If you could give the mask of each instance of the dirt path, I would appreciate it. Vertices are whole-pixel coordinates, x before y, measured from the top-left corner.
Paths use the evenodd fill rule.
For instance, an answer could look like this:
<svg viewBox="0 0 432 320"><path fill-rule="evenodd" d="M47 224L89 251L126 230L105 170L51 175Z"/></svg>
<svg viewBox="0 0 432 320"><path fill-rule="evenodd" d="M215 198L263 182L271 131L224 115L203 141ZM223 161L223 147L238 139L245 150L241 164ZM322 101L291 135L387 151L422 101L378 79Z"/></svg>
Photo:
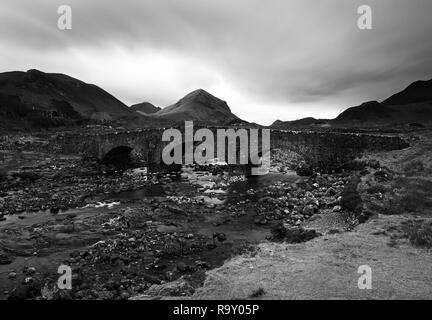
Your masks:
<svg viewBox="0 0 432 320"><path fill-rule="evenodd" d="M394 171L394 177L385 181L377 182L376 178L371 180L372 172L363 179L361 191L367 207L372 208L370 204L371 199L380 204L383 213L358 226L351 232L329 234L325 231L323 236L302 244L285 244L267 243L259 245L255 255L235 257L219 268L209 271L203 287L197 290L193 297L197 299L247 299L260 288L265 289L260 297L264 299L432 299L432 250L414 247L404 236L402 229L405 222L417 219L428 222L432 220L430 212L430 180L432 180L432 167L430 159L430 153L432 149L432 132L425 132L408 138L412 147L403 150L372 154L366 158L377 160ZM362 264L372 267L372 290L360 290L357 285L360 275L357 270ZM376 195L365 192L374 184L381 185L384 195L384 201ZM322 221L314 221L315 226L310 226L318 230L320 225L325 225L324 221L331 221L333 217L325 213L321 215ZM398 194L410 196L395 198L399 201L386 202ZM397 211L404 211L399 215L391 215ZM420 167L413 165L422 162ZM394 193L395 188L400 191ZM411 167L417 170L412 172Z"/></svg>
<svg viewBox="0 0 432 320"><path fill-rule="evenodd" d="M263 299L432 299L432 252L425 249L414 248L404 239L400 239L395 243L390 241L391 230L396 230L402 222L412 218L412 216L380 216L360 226L354 231L342 234L328 235L299 245L267 243L259 246L256 255L236 257L217 269L209 271L204 286L197 290L193 298L200 299L248 299L252 293L260 288L264 289ZM359 290L358 281L361 274L356 273L360 265L369 265L372 269L372 290Z"/></svg>

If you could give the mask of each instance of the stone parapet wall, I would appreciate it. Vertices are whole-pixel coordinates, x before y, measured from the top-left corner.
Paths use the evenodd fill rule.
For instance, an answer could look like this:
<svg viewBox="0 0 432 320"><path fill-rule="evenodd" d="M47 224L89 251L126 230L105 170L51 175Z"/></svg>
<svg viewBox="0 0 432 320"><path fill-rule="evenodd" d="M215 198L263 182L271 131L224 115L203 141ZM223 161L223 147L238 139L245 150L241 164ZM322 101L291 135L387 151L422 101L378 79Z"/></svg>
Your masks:
<svg viewBox="0 0 432 320"><path fill-rule="evenodd" d="M322 171L327 171L337 168L347 161L352 160L362 155L366 151L380 151L402 149L408 147L407 143L399 137L362 134L309 132L293 131L271 130L271 149L275 148L292 151L301 155L308 164ZM168 142L162 142L163 129L144 129L133 131L107 132L93 135L87 133L63 134L57 134L52 140L52 151L57 152L75 154L102 159L109 151L116 147L125 146L132 148L134 152L140 154L142 159L151 164L161 164L161 152ZM209 128L214 132L216 137L216 128Z"/></svg>

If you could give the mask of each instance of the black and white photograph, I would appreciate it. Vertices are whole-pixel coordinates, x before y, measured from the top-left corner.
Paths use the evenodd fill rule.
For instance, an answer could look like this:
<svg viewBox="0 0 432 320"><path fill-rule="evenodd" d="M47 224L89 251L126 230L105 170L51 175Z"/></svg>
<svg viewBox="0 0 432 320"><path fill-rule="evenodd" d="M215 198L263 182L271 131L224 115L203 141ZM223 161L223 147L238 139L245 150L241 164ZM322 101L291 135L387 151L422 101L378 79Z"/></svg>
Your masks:
<svg viewBox="0 0 432 320"><path fill-rule="evenodd" d="M0 0L0 300L112 300L145 305L155 303L167 318L255 318L271 309L266 300L431 300L432 292L432 1L426 0L64 0Z"/></svg>

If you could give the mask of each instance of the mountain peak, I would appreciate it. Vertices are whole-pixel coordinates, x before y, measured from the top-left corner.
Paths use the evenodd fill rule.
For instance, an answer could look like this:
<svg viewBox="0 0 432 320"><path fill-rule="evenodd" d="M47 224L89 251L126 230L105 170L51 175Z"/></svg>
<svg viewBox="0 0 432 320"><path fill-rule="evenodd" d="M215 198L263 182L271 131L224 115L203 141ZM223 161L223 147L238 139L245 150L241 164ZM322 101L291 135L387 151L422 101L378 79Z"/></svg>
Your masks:
<svg viewBox="0 0 432 320"><path fill-rule="evenodd" d="M47 74L43 72L36 69L31 69L24 73L23 72L25 79L26 79L30 81L35 81L39 80L44 81L46 78L47 80Z"/></svg>
<svg viewBox="0 0 432 320"><path fill-rule="evenodd" d="M203 89L198 89L191 92L182 98L180 101L183 100L196 100L205 99L219 101L224 101L214 96L208 92Z"/></svg>
<svg viewBox="0 0 432 320"><path fill-rule="evenodd" d="M193 94L197 95L201 94L210 95L210 93L209 93L203 89L199 88L201 89L197 89L189 93L189 94L193 95Z"/></svg>
<svg viewBox="0 0 432 320"><path fill-rule="evenodd" d="M141 114L144 113L145 115L152 114L153 114L161 110L161 108L155 106L149 102L144 102L142 103L141 103L130 106L130 109Z"/></svg>
<svg viewBox="0 0 432 320"><path fill-rule="evenodd" d="M36 69L31 69L27 70L27 73L34 73L43 74L45 73L41 71Z"/></svg>
<svg viewBox="0 0 432 320"><path fill-rule="evenodd" d="M176 121L191 120L206 122L226 123L238 119L231 111L227 103L211 94L203 89L198 89L191 92L185 96L176 103L165 108L157 112L156 116L165 118Z"/></svg>

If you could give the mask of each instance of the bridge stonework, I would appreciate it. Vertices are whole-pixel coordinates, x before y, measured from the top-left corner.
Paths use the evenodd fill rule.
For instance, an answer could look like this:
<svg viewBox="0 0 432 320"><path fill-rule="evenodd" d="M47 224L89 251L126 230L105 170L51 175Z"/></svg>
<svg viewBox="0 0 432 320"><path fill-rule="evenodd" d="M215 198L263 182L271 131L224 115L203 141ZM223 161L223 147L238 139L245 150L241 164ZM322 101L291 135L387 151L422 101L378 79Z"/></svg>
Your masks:
<svg viewBox="0 0 432 320"><path fill-rule="evenodd" d="M402 149L410 146L402 139L395 136L387 136L364 134L357 134L326 132L316 132L271 130L270 149L279 149L292 151L302 156L308 164L322 171L328 171L336 168L348 161L360 156L366 151L381 151ZM73 154L97 158L101 160L112 150L119 147L129 147L142 160L150 165L162 165L162 150L169 142L162 141L162 135L165 129L141 129L143 130L106 132L96 134L80 133L69 134L63 133L52 138L53 151L66 154ZM213 132L216 140L216 128L210 128ZM261 141L259 141L259 150L261 150Z"/></svg>

